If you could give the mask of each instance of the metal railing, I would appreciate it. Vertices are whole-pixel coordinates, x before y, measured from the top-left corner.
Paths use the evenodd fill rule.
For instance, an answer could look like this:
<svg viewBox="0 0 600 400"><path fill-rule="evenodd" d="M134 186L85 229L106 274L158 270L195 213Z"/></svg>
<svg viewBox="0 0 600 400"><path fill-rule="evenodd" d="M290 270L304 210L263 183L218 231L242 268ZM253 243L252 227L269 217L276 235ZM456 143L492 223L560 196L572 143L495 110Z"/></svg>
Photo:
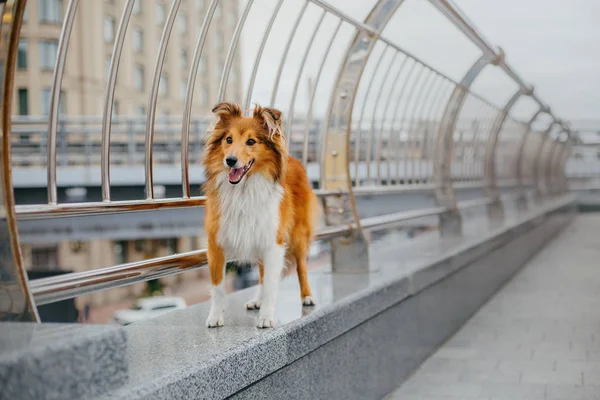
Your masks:
<svg viewBox="0 0 600 400"><path fill-rule="evenodd" d="M401 8L402 0L378 0L364 21L358 21L323 0L275 0L252 68L244 101L245 110L254 97L254 85L267 39L284 1L303 2L289 31L273 83L270 106L276 105L290 48L301 55L284 118L286 134L292 135L290 151L305 163L315 162L318 167L318 190L327 226L317 234L317 239L335 240L333 270L368 268L366 230L392 227L412 219L438 214L441 234L461 234L461 209L486 205L490 218L503 218L500 190L508 185L516 190L519 207L527 207L527 190L534 189L538 198L566 191L564 167L569 150L569 129L505 61L503 52L492 47L450 0L429 0L443 15L481 49L481 55L461 81L454 81L383 35L387 23ZM54 71L49 118L26 127L25 121L11 120L17 48L26 1L15 2L12 12L2 98L2 162L5 233L11 240L2 272L20 285L12 284L11 301L2 301L1 315L37 317L35 306L105 289L136 283L202 267L206 261L206 249L154 259L26 282L15 219L99 214L167 208L203 206L204 196L191 197L189 164L198 161L205 123L191 117L194 89L206 38L219 0L210 0L198 35L189 75L180 128L170 128L156 118L157 92L170 38L182 0L173 0L162 33L153 73L146 117L142 120L111 118L120 57L135 0L125 1L114 42L105 94L102 118L89 121L59 118L60 88L73 27L80 1L70 0L66 8ZM78 164L100 164L102 203L57 203L57 167ZM415 191L434 193L437 207L359 219L355 195L397 194ZM10 159L23 168L38 163L47 169L48 204L14 207ZM146 198L132 201L111 201L111 167L116 164L143 163L145 172ZM469 88L482 69L500 67L518 86L518 91L503 107L497 107ZM178 150L180 154L182 197L157 200L154 195L154 166L173 161ZM224 100L231 69L248 13L258 4L247 0L234 29L214 103ZM303 78L308 53L321 48L315 85L310 89L308 112L301 117L296 105L299 85ZM338 70L328 97L328 109L322 122L313 115L317 88L326 62ZM531 96L540 109L528 122L511 118L510 111L521 96ZM463 186L483 188L484 197L467 203L457 202L455 191ZM533 123L542 114L549 115L553 123L542 131L535 131ZM301 22L310 8L318 15L316 25L307 28ZM336 28L324 38L320 31L326 20ZM337 59L329 49L345 45L347 50ZM307 44L291 46L295 38L303 35L309 38ZM87 159L74 153L80 149L96 155ZM34 146L36 155L27 152ZM46 163L39 157L45 153Z"/></svg>

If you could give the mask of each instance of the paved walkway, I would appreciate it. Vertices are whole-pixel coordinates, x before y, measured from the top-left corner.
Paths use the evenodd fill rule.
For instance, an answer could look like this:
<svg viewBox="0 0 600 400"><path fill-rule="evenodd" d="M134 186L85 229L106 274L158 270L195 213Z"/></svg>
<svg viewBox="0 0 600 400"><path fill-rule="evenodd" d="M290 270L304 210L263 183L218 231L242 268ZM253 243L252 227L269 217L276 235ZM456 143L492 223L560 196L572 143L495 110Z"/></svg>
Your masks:
<svg viewBox="0 0 600 400"><path fill-rule="evenodd" d="M417 400L593 400L600 400L600 214L583 214L558 238L528 263L526 267L468 321L466 325L434 354L404 383L389 395L388 399Z"/></svg>

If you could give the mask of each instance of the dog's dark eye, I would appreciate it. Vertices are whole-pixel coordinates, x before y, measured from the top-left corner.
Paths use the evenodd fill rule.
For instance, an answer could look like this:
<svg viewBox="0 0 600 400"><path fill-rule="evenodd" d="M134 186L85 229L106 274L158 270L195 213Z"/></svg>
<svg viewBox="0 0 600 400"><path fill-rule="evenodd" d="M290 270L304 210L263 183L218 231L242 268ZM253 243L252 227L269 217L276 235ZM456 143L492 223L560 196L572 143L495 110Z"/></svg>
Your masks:
<svg viewBox="0 0 600 400"><path fill-rule="evenodd" d="M226 143L228 144L232 144L233 140L232 137L227 137L226 139Z"/></svg>
<svg viewBox="0 0 600 400"><path fill-rule="evenodd" d="M252 146L257 142L253 139L248 139L246 143L248 146Z"/></svg>

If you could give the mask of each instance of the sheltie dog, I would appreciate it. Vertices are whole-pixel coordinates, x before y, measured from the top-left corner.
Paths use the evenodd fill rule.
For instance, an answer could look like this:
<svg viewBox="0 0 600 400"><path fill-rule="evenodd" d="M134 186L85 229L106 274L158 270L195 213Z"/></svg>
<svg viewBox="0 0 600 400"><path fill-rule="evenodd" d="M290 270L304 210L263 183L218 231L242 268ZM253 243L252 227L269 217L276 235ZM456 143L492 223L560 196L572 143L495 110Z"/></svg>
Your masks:
<svg viewBox="0 0 600 400"><path fill-rule="evenodd" d="M316 200L303 165L288 154L283 133L282 114L279 110L255 106L252 116L245 117L238 105L226 102L216 105L212 111L217 117L216 125L206 140L203 163L206 177L204 189L206 195L205 228L208 238L208 258L212 287L212 302L206 325L210 327L224 326L225 295L224 274L226 262L233 261L259 264L259 285L255 297L244 305L248 309L259 309L258 328L274 327L278 287L286 260L296 263L302 304L310 307L314 302L307 278L306 261L313 234Z"/></svg>

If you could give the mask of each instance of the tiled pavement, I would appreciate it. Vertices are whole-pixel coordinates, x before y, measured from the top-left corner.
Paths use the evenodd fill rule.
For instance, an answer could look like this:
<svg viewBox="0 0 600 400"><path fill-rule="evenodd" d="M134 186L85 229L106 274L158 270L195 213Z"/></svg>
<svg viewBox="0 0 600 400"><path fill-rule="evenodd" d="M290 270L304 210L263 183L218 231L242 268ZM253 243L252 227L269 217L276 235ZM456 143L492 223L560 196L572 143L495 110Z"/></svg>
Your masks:
<svg viewBox="0 0 600 400"><path fill-rule="evenodd" d="M600 400L600 214L582 214L567 230L540 253L466 323L464 327L427 360L413 375L388 396L388 400L538 400Z"/></svg>

